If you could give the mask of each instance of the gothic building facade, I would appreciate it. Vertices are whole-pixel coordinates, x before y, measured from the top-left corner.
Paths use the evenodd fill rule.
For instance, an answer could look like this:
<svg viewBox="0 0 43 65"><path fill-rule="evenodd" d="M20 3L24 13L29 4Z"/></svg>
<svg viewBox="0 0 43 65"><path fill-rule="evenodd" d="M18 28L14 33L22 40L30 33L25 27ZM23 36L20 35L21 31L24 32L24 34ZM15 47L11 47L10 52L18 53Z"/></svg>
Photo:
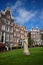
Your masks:
<svg viewBox="0 0 43 65"><path fill-rule="evenodd" d="M19 44L19 40L22 40L26 38L27 36L26 28L24 26L20 26L14 23L14 19L10 13L10 8L6 8L6 10L0 12L0 43L1 41L4 45L5 42L6 46L11 47L12 46L13 47ZM22 45L23 45L23 44L22 43Z"/></svg>

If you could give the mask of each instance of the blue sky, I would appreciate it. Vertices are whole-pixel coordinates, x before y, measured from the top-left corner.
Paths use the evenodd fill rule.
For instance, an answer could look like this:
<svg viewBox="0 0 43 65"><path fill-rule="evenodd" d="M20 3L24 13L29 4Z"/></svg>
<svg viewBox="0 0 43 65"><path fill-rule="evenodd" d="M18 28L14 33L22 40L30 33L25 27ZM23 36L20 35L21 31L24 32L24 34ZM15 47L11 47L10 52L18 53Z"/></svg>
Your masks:
<svg viewBox="0 0 43 65"><path fill-rule="evenodd" d="M25 26L26 26L26 29L29 30L33 27L38 27L39 29L43 29L43 0L0 0L0 11L5 9L6 7L10 7L11 11L11 16L12 14L14 18L14 22L18 24L18 25Z"/></svg>

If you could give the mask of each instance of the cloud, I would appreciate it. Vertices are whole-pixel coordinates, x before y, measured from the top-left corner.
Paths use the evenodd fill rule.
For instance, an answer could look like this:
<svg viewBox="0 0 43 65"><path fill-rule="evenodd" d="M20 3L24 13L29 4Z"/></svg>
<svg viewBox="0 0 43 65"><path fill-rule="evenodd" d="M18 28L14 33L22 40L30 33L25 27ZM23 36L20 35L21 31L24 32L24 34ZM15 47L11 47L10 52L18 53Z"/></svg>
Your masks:
<svg viewBox="0 0 43 65"><path fill-rule="evenodd" d="M36 4L36 0L32 0L33 5L35 2Z"/></svg>
<svg viewBox="0 0 43 65"><path fill-rule="evenodd" d="M17 12L20 7L24 5L23 4L21 1L16 1L14 5L11 6L11 14L15 14L14 11L16 11Z"/></svg>
<svg viewBox="0 0 43 65"><path fill-rule="evenodd" d="M42 26L43 24L43 10L41 10L40 13L39 19Z"/></svg>
<svg viewBox="0 0 43 65"><path fill-rule="evenodd" d="M18 13L20 14L16 17L16 21L19 23L20 21L20 24L25 24L23 23L29 22L30 19L35 16L36 12L33 13L29 11L27 11L23 9L19 9Z"/></svg>
<svg viewBox="0 0 43 65"><path fill-rule="evenodd" d="M40 19L43 20L43 10L41 10L40 15Z"/></svg>
<svg viewBox="0 0 43 65"><path fill-rule="evenodd" d="M31 27L35 27L38 26L40 28L43 27L43 10L41 9L40 11L39 9L38 10L36 4L37 1L33 0L33 1L31 1L31 3L30 2L26 3L27 2L27 0L17 0L14 4L9 4L9 3L7 3L7 6L10 6L11 9L11 15L14 16L14 22L19 24L19 25L23 25L26 26L28 30L31 29ZM26 4L30 3L30 6ZM26 8L28 8L26 9ZM27 5L27 6L26 5ZM29 9L30 8L30 9Z"/></svg>
<svg viewBox="0 0 43 65"><path fill-rule="evenodd" d="M22 25L27 22L29 22L30 19L35 16L37 12L35 11L36 12L31 11L27 11L23 6L25 4L21 1L17 1L12 7L11 5L11 14L13 14L15 21L16 22L20 24L21 25Z"/></svg>

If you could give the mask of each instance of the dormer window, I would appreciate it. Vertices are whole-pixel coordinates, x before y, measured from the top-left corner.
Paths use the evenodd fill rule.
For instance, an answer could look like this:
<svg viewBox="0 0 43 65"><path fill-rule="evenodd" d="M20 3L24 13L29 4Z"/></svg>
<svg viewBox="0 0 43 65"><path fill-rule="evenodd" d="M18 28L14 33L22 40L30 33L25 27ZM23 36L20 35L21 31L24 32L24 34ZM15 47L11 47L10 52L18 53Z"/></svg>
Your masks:
<svg viewBox="0 0 43 65"><path fill-rule="evenodd" d="M7 15L7 18L10 18L10 15Z"/></svg>

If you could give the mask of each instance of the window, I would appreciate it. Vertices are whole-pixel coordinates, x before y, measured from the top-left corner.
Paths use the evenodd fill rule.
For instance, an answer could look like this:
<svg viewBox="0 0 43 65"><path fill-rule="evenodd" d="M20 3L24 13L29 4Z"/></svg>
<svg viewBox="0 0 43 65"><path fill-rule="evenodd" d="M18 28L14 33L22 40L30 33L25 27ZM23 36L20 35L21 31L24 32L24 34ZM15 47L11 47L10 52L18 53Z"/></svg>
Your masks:
<svg viewBox="0 0 43 65"><path fill-rule="evenodd" d="M6 27L6 30L8 30L8 27Z"/></svg>
<svg viewBox="0 0 43 65"><path fill-rule="evenodd" d="M17 38L17 44L19 42L19 38Z"/></svg>
<svg viewBox="0 0 43 65"><path fill-rule="evenodd" d="M6 26L6 31L9 31L9 26Z"/></svg>
<svg viewBox="0 0 43 65"><path fill-rule="evenodd" d="M10 42L14 41L13 40L13 34L10 34Z"/></svg>
<svg viewBox="0 0 43 65"><path fill-rule="evenodd" d="M2 18L2 23L5 23L6 21L6 19L4 18Z"/></svg>
<svg viewBox="0 0 43 65"><path fill-rule="evenodd" d="M14 36L16 36L16 32L14 32Z"/></svg>
<svg viewBox="0 0 43 65"><path fill-rule="evenodd" d="M17 36L20 37L20 33L17 33Z"/></svg>
<svg viewBox="0 0 43 65"><path fill-rule="evenodd" d="M5 36L6 40L7 42L9 39L9 34L7 32Z"/></svg>
<svg viewBox="0 0 43 65"><path fill-rule="evenodd" d="M1 30L0 33L0 41L1 43L2 34Z"/></svg>
<svg viewBox="0 0 43 65"><path fill-rule="evenodd" d="M18 39L14 38L14 42L17 42L17 40Z"/></svg>
<svg viewBox="0 0 43 65"><path fill-rule="evenodd" d="M1 18L1 14L0 12L0 16Z"/></svg>
<svg viewBox="0 0 43 65"><path fill-rule="evenodd" d="M16 27L16 31L20 31L17 29Z"/></svg>
<svg viewBox="0 0 43 65"><path fill-rule="evenodd" d="M8 20L6 20L6 24L10 24L10 21Z"/></svg>
<svg viewBox="0 0 43 65"><path fill-rule="evenodd" d="M21 33L24 33L22 30Z"/></svg>
<svg viewBox="0 0 43 65"><path fill-rule="evenodd" d="M25 33L25 36L27 36L27 33Z"/></svg>
<svg viewBox="0 0 43 65"><path fill-rule="evenodd" d="M1 32L0 30L0 34L1 36Z"/></svg>
<svg viewBox="0 0 43 65"><path fill-rule="evenodd" d="M0 43L1 41L1 35L0 37Z"/></svg>
<svg viewBox="0 0 43 65"><path fill-rule="evenodd" d="M6 46L10 45L8 44L10 43L6 42Z"/></svg>
<svg viewBox="0 0 43 65"><path fill-rule="evenodd" d="M10 22L11 27L13 24L13 22Z"/></svg>
<svg viewBox="0 0 43 65"><path fill-rule="evenodd" d="M37 34L39 33L38 31Z"/></svg>
<svg viewBox="0 0 43 65"><path fill-rule="evenodd" d="M13 27L10 27L10 32L13 32Z"/></svg>
<svg viewBox="0 0 43 65"><path fill-rule="evenodd" d="M6 20L7 25L8 24L8 20Z"/></svg>
<svg viewBox="0 0 43 65"><path fill-rule="evenodd" d="M21 35L21 38L24 38L24 35Z"/></svg>
<svg viewBox="0 0 43 65"><path fill-rule="evenodd" d="M7 15L7 18L10 18L10 15Z"/></svg>
<svg viewBox="0 0 43 65"><path fill-rule="evenodd" d="M2 30L5 30L5 25L2 25Z"/></svg>

